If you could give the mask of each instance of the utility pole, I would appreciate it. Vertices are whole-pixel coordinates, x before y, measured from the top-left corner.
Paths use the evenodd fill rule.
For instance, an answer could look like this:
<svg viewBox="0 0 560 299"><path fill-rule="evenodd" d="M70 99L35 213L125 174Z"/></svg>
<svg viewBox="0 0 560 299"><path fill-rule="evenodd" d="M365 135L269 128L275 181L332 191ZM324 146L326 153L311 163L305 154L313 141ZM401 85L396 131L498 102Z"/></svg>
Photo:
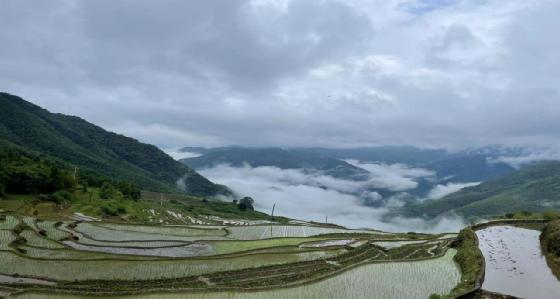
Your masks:
<svg viewBox="0 0 560 299"><path fill-rule="evenodd" d="M274 203L272 208L271 217L274 217L275 203Z"/></svg>
<svg viewBox="0 0 560 299"><path fill-rule="evenodd" d="M160 205L163 206L163 193L160 193Z"/></svg>
<svg viewBox="0 0 560 299"><path fill-rule="evenodd" d="M328 216L325 216L325 224L328 224Z"/></svg>
<svg viewBox="0 0 560 299"><path fill-rule="evenodd" d="M74 175L73 176L75 182L77 178L77 174L78 168L76 165L74 168Z"/></svg>

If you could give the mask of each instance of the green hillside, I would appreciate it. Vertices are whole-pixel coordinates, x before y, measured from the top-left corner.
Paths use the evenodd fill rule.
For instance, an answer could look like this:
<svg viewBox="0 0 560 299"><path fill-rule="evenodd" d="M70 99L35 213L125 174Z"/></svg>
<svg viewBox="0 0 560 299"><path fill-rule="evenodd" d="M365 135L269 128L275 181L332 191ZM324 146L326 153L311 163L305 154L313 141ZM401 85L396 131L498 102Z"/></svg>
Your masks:
<svg viewBox="0 0 560 299"><path fill-rule="evenodd" d="M409 216L419 216L432 217L451 212L467 217L499 215L519 211L525 211L538 212L560 208L560 161L546 161L530 165L510 174L485 182L477 186L466 188L440 199L427 201L421 204L407 207L405 213Z"/></svg>
<svg viewBox="0 0 560 299"><path fill-rule="evenodd" d="M72 165L78 166L81 172L95 172L116 180L130 181L147 190L177 192L176 182L180 179L184 179L185 192L197 195L212 195L228 192L226 187L214 184L191 169L174 160L156 147L151 145L141 143L134 139L107 131L78 117L52 113L18 97L4 93L0 93L0 139L10 142L28 150L35 151L61 160Z"/></svg>

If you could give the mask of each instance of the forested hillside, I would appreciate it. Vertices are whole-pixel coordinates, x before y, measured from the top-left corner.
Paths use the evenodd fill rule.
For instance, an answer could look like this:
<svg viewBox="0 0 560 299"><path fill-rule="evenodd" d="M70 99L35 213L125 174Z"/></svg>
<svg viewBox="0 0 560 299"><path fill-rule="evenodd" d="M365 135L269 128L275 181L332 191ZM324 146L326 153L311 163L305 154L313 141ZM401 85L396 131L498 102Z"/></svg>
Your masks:
<svg viewBox="0 0 560 299"><path fill-rule="evenodd" d="M408 207L406 213L410 216L423 216L432 217L446 213L453 212L467 217L499 215L519 211L526 211L537 212L558 209L560 205L560 161L544 161L527 166L515 172L483 183L477 186L466 188L437 200L431 200L415 206Z"/></svg>
<svg viewBox="0 0 560 299"><path fill-rule="evenodd" d="M183 180L184 191L191 194L200 195L212 195L229 192L225 187L214 184L191 169L174 160L156 147L151 145L141 143L134 139L107 131L78 117L52 113L18 97L0 92L0 139L16 144L22 148L53 157L79 168L79 172L94 172L113 179L130 181L147 190L172 192L177 191L177 180Z"/></svg>

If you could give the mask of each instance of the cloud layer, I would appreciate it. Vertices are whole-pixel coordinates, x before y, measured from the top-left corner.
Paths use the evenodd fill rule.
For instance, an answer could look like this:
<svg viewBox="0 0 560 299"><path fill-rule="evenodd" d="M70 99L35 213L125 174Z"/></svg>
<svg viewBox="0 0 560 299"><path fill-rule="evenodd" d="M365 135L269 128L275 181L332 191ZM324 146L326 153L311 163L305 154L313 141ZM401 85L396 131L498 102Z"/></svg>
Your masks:
<svg viewBox="0 0 560 299"><path fill-rule="evenodd" d="M5 0L0 11L0 84L5 91L20 95L54 111L81 116L102 126L165 147L192 145L217 145L346 146L372 144L406 144L459 147L493 143L558 146L559 135L560 41L554 37L559 24L560 1L491 0L481 1L374 0L225 0L191 1L169 0L27 1Z"/></svg>
<svg viewBox="0 0 560 299"><path fill-rule="evenodd" d="M219 165L202 171L201 173L216 182L227 185L240 195L253 197L256 201L256 208L261 211L270 213L272 206L276 205L275 214L303 220L323 222L327 216L329 222L355 228L366 227L389 231L456 231L463 227L464 223L461 219L445 218L430 222L419 219L395 218L385 219L389 212L389 207L374 208L364 205L363 198L346 193L359 190L362 186L356 182L337 179L331 177L309 174L301 170L292 169L284 170L274 167L233 167L226 165ZM398 201L397 196L393 201Z"/></svg>

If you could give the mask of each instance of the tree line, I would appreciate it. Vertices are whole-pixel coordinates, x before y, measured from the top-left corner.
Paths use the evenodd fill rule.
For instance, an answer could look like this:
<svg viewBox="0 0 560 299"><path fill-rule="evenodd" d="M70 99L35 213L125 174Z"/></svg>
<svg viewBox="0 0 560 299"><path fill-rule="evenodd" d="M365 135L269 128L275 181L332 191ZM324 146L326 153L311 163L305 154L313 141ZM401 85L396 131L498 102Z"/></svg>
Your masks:
<svg viewBox="0 0 560 299"><path fill-rule="evenodd" d="M79 187L87 190L88 187L95 187L100 188L101 197L106 199L111 198L126 198L136 200L140 198L140 190L135 184L125 181L113 181L90 171L79 172L78 169L45 155L33 154L25 151L14 146L9 146L0 142L0 196L4 196L8 193L19 194L54 194L62 190L71 191ZM57 202L57 198L53 198Z"/></svg>

